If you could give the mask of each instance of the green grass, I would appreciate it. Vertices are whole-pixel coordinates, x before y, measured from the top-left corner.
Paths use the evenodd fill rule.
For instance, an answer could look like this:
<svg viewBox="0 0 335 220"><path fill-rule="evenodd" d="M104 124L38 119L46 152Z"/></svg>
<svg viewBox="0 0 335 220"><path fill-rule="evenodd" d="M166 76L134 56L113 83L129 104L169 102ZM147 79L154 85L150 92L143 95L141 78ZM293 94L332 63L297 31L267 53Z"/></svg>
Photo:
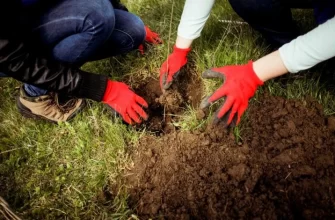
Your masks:
<svg viewBox="0 0 335 220"><path fill-rule="evenodd" d="M62 123L58 125L53 125L45 122L26 120L18 115L13 105L13 100L7 98L6 108L2 108L0 116L1 124L0 156L1 190L1 194L9 199L9 200L25 218L43 218L52 219L63 216L76 217L82 219L91 216L101 217L106 216L123 216L127 214L128 210L126 199L123 189L110 189L109 187L119 183L121 172L130 163L126 152L128 144L135 141L139 135L117 122L113 123L110 117L99 104L91 106L82 114L70 123ZM111 201L104 200L103 191L113 191Z"/></svg>
<svg viewBox="0 0 335 220"><path fill-rule="evenodd" d="M142 133L129 128L112 118L102 104L90 102L88 108L71 122L57 125L44 122L25 119L20 116L15 107L15 88L19 83L9 79L0 79L0 195L4 196L18 213L26 219L118 219L137 218L127 204L127 193L122 184L122 172L131 166L131 159L127 153L128 146L137 141ZM157 78L160 66L167 57L176 37L176 31L182 11L184 1L152 0L127 0L128 8L137 14L155 31L161 34L165 44L155 47L150 47L145 56L135 53L86 64L84 69L92 72L109 75L115 79L120 80L127 76L132 86L149 77ZM218 0L201 38L195 41L189 61L196 63L197 78L207 68L229 64L242 64L251 59L255 60L268 52L267 46L259 34L253 31L248 25L226 24L219 22L220 19L241 20L231 9L226 0ZM253 100L255 102L262 92L268 92L288 98L296 98L303 99L310 96L318 100L325 108L325 114L330 115L335 113L335 99L326 80L322 80L322 74L329 67L322 65L307 72L296 75L289 75L279 80L269 82L262 88ZM192 130L206 125L211 119L197 120L196 109L189 107L179 121L173 123L184 130ZM307 13L297 10L295 14L304 30L309 30L313 24ZM210 94L223 83L218 80L204 80L204 95ZM243 132L243 121L241 126L234 129L234 135L240 139Z"/></svg>

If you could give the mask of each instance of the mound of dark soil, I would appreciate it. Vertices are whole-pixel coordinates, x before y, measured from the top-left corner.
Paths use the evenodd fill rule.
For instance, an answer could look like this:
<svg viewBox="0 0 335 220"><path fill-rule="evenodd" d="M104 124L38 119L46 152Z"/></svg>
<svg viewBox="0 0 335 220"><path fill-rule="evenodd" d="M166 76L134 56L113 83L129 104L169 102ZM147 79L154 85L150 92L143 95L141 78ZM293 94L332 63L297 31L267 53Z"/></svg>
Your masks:
<svg viewBox="0 0 335 220"><path fill-rule="evenodd" d="M187 106L190 105L194 107L198 107L201 98L202 86L201 81L195 77L197 73L190 67L184 69L172 85L170 89L163 94L160 87L158 80L153 78L143 81L134 89L136 93L144 98L149 103L149 108L147 111L149 115L148 121L142 125L148 130L157 134L166 134L176 130L172 123L177 116L182 114Z"/></svg>
<svg viewBox="0 0 335 220"><path fill-rule="evenodd" d="M190 133L176 132L160 137L146 136L141 139L137 153L134 157L134 167L128 179L131 194L130 202L141 218L155 217L169 219L235 219L239 218L248 219L252 218L261 219L316 219L335 218L335 179L334 164L335 142L335 118L326 119L323 115L321 106L314 102L304 102L264 96L261 102L251 107L248 114L249 124L243 138L243 143L237 145L232 134L219 127L210 127L204 132L196 132Z"/></svg>

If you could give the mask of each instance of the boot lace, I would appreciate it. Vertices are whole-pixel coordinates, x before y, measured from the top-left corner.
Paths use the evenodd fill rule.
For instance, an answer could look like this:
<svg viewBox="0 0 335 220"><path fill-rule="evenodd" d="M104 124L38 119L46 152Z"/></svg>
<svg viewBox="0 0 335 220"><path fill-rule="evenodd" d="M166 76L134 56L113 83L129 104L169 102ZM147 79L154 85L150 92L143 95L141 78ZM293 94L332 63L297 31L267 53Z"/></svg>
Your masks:
<svg viewBox="0 0 335 220"><path fill-rule="evenodd" d="M56 106L59 111L64 114L70 112L75 106L77 102L77 99L69 99L64 102L65 103L60 103L59 101L59 97L57 93L50 93L50 100L48 104L50 106Z"/></svg>

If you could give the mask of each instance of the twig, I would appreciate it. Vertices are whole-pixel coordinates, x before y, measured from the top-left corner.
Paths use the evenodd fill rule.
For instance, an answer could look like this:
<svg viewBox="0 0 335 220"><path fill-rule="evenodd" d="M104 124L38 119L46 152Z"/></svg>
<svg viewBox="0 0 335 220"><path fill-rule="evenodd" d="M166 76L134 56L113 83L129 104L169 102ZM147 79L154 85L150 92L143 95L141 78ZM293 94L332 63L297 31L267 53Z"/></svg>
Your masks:
<svg viewBox="0 0 335 220"><path fill-rule="evenodd" d="M73 189L81 195L86 199L86 198L83 194L83 193L73 186L71 185L72 190Z"/></svg>
<svg viewBox="0 0 335 220"><path fill-rule="evenodd" d="M165 123L166 119L166 105L164 105L163 116L163 120Z"/></svg>
<svg viewBox="0 0 335 220"><path fill-rule="evenodd" d="M248 23L247 22L239 21L227 20L223 19L225 20L218 20L219 22L229 24L246 25L248 25Z"/></svg>
<svg viewBox="0 0 335 220"><path fill-rule="evenodd" d="M285 178L285 181L292 173L291 171Z"/></svg>
<svg viewBox="0 0 335 220"><path fill-rule="evenodd" d="M172 29L172 22L174 10L174 7L175 1L173 0L172 5L171 15L170 20L169 35L168 46L168 48L167 59L170 53L170 44Z"/></svg>
<svg viewBox="0 0 335 220"><path fill-rule="evenodd" d="M28 147L24 147L16 148L13 149L0 152L0 155L3 154L18 150L26 148L31 148L32 146Z"/></svg>
<svg viewBox="0 0 335 220"><path fill-rule="evenodd" d="M50 210L54 210L62 213L66 215L67 215L69 214L64 211L56 208L47 208ZM41 206L40 206L36 206L34 207L41 208Z"/></svg>
<svg viewBox="0 0 335 220"><path fill-rule="evenodd" d="M16 215L11 209L6 201L1 197L0 198L0 212L5 219L10 220L21 220L21 218Z"/></svg>

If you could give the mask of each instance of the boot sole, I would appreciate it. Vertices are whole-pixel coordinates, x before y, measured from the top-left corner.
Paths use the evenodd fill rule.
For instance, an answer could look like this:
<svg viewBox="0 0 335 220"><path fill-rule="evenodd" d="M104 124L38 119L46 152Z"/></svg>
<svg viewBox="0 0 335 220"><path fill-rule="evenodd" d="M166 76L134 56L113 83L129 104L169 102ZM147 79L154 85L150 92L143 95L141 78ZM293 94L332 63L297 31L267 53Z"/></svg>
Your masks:
<svg viewBox="0 0 335 220"><path fill-rule="evenodd" d="M59 122L51 120L42 116L37 115L32 112L32 111L23 105L20 101L20 96L16 97L16 103L19 111L21 115L25 117L25 118L29 118L33 119L42 120L50 122L57 124ZM71 121L86 105L85 99L84 101L83 99L82 103L76 111L72 113L72 114L67 120L67 121Z"/></svg>

